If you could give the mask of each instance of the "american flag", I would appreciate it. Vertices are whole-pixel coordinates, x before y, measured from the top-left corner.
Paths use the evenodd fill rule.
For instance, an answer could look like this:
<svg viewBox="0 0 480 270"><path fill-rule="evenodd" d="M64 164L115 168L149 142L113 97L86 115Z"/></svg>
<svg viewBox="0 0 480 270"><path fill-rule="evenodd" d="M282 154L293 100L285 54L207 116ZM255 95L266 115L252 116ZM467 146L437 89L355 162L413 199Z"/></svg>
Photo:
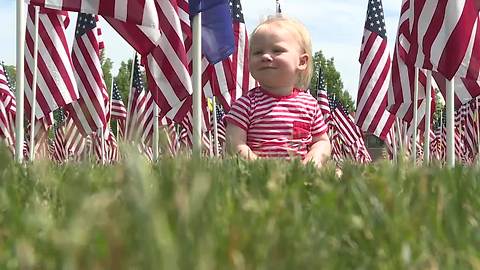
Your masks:
<svg viewBox="0 0 480 270"><path fill-rule="evenodd" d="M0 102L2 102L7 112L8 113L13 115L14 116L16 112L16 107L15 94L14 96L12 85L11 86L10 80L5 68L3 62L1 66L0 64Z"/></svg>
<svg viewBox="0 0 480 270"><path fill-rule="evenodd" d="M184 118L186 111L178 110L182 103L192 92L192 85L189 70L189 65L186 46L184 42L184 29L178 15L183 12L179 6L182 1L168 0L155 2L158 21L160 27L156 29L130 25L119 21L107 18L107 20L118 33L138 52L142 55L142 62L146 68L147 81L151 92L155 101L158 105L162 116L168 114L179 121ZM191 40L191 32L187 37Z"/></svg>
<svg viewBox="0 0 480 270"><path fill-rule="evenodd" d="M11 85L6 71L3 62L0 66L0 130L0 136L4 137L8 146L13 150L14 149L15 133L15 122L16 105L14 93L11 90Z"/></svg>
<svg viewBox="0 0 480 270"><path fill-rule="evenodd" d="M171 156L175 156L178 152L180 146L179 137L177 133L175 125L172 121L165 118L163 118L162 121L163 130L165 131L166 139L167 137L168 147L168 152L169 152Z"/></svg>
<svg viewBox="0 0 480 270"><path fill-rule="evenodd" d="M79 160L86 146L86 138L82 135L80 131L75 124L74 120L70 117L67 117L65 128L65 148L67 155L68 159L72 158L75 160Z"/></svg>
<svg viewBox="0 0 480 270"><path fill-rule="evenodd" d="M111 111L112 109L111 115L112 119L121 120L125 120L127 115L127 111L121 96L120 92L116 83L113 84L112 106Z"/></svg>
<svg viewBox="0 0 480 270"><path fill-rule="evenodd" d="M42 118L57 109L71 103L79 98L79 95L72 65L72 60L69 53L65 31L69 23L68 13L42 8L39 15L38 36L38 55L37 74L36 97L35 103L32 99L33 95L34 48L35 7L30 5L28 9L26 36L25 65L25 77L26 81L25 86L25 113L30 116L32 104L36 104L35 114L37 119Z"/></svg>
<svg viewBox="0 0 480 270"><path fill-rule="evenodd" d="M371 161L371 157L366 148L361 130L355 125L353 117L349 114L343 105L338 101L331 98L329 100L329 104L331 108L331 127L333 131L338 137L336 142L341 144L335 148L341 149L345 157L349 157L357 162L364 163Z"/></svg>
<svg viewBox="0 0 480 270"><path fill-rule="evenodd" d="M226 140L226 129L225 124L223 118L225 114L225 112L221 105L216 104L217 112L217 123L218 139L221 144L225 142Z"/></svg>
<svg viewBox="0 0 480 270"><path fill-rule="evenodd" d="M107 138L106 143L106 158L107 162L112 164L113 163L118 162L118 161L120 157L119 153L119 149L117 141L115 136L111 130Z"/></svg>
<svg viewBox="0 0 480 270"><path fill-rule="evenodd" d="M1 137L6 140L5 141L7 146L11 147L12 150L14 145L14 140L12 136L13 132L10 128L10 120L8 115L2 102L0 102L0 137Z"/></svg>
<svg viewBox="0 0 480 270"><path fill-rule="evenodd" d="M51 113L48 115L40 119L36 119L34 123L34 147L33 151L35 152L35 159L45 159L49 157L48 144L48 135L50 127L53 122L53 114ZM26 160L30 159L30 141L31 137L30 129L31 123L28 123L26 130L27 130L25 140L27 146L28 152L24 157Z"/></svg>
<svg viewBox="0 0 480 270"><path fill-rule="evenodd" d="M388 90L388 110L399 118L409 123L413 121L413 109L415 74L415 68L413 65L405 63L404 60L410 47L409 13L410 14L409 0L404 0L402 6L395 49L393 59L390 86ZM426 105L425 97L426 93L427 76L423 69L419 69L418 88L418 96L417 107L419 108ZM435 109L435 92L434 88L436 84L434 80L432 80L431 95L432 109Z"/></svg>
<svg viewBox="0 0 480 270"><path fill-rule="evenodd" d="M355 122L364 131L368 131L384 140L394 122L394 117L386 110L387 104L387 92L389 84L391 61L388 49L383 9L381 0L369 0L367 14L359 61L361 62L360 81L357 100L357 110L355 116Z"/></svg>
<svg viewBox="0 0 480 270"><path fill-rule="evenodd" d="M231 9L232 20L235 40L235 51L230 57L219 63L215 64L212 68L211 78L209 79L210 86L214 95L219 98L221 104L227 112L229 110L231 105L236 100L255 86L255 80L251 77L248 66L249 62L248 33L246 29L242 8L240 0L230 0L229 2Z"/></svg>
<svg viewBox="0 0 480 270"><path fill-rule="evenodd" d="M113 120L117 120L117 127L119 131L119 133L122 137L125 132L125 124L126 122L127 110L122 99L120 92L116 83L114 83L113 86L112 100L111 109L111 119Z"/></svg>
<svg viewBox="0 0 480 270"><path fill-rule="evenodd" d="M69 114L74 120L81 133L86 136L106 126L109 101L108 95L104 81L100 61L100 45L97 38L98 34L97 29L97 19L94 15L82 13L78 15L77 25L73 47L72 57L74 66L74 72L80 95L80 99L67 107Z"/></svg>
<svg viewBox="0 0 480 270"><path fill-rule="evenodd" d="M66 1L50 0L25 0L27 4L37 5L53 9L60 10L71 11L101 15L105 17L110 17L121 21L153 28L158 29L159 25L158 16L155 9L155 0L70 0Z"/></svg>
<svg viewBox="0 0 480 270"><path fill-rule="evenodd" d="M333 99L330 99L331 114L331 121L340 134L343 138L343 141L349 145L354 144L357 140L362 139L362 133L360 129L354 124L352 117L348 113L344 107L337 101Z"/></svg>
<svg viewBox="0 0 480 270"><path fill-rule="evenodd" d="M454 77L458 77L470 79L477 81L480 76L480 21L478 0L463 0L459 1L433 0L411 0L414 7L414 11L412 11L410 25L412 40L408 57L410 61L418 67L441 72L449 81Z"/></svg>
<svg viewBox="0 0 480 270"><path fill-rule="evenodd" d="M134 60L132 88L129 93L129 109L128 113L126 117L126 136L127 140L133 140L138 127L138 118L141 113L145 111L145 103L146 93L142 76L139 60L136 55Z"/></svg>
<svg viewBox="0 0 480 270"><path fill-rule="evenodd" d="M58 117L58 121L55 125L54 127L55 129L54 133L53 148L53 159L60 163L62 163L66 161L68 157L65 145L65 132L64 128L65 124L65 114L63 110L64 109L59 109Z"/></svg>

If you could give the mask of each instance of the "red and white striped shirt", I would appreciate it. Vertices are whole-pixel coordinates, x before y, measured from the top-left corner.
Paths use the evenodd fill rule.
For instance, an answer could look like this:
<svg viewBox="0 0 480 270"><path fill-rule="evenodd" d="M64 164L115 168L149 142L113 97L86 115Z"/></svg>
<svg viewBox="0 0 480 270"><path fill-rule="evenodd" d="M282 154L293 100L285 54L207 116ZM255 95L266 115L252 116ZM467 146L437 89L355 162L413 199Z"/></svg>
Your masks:
<svg viewBox="0 0 480 270"><path fill-rule="evenodd" d="M307 153L313 138L324 134L328 130L316 99L308 93L295 88L290 96L274 96L259 87L253 89L236 101L229 112L224 118L228 124L233 124L243 129L247 132L247 144L255 154L261 157L278 157L287 158L299 156L303 159Z"/></svg>

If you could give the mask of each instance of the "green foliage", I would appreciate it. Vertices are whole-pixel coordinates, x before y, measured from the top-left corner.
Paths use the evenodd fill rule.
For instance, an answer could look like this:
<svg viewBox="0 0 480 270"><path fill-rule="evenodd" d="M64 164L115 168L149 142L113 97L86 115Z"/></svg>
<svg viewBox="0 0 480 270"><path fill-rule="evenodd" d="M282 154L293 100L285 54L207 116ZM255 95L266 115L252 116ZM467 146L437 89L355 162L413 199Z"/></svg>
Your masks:
<svg viewBox="0 0 480 270"><path fill-rule="evenodd" d="M132 59L130 59L126 62L122 61L119 70L117 77L116 76L115 81L118 87L125 105L127 106L127 102L128 98L130 84L131 78L131 73Z"/></svg>
<svg viewBox="0 0 480 270"><path fill-rule="evenodd" d="M360 166L345 165L342 178L337 178L331 165L320 171L311 166L304 167L300 162L267 161L247 162L233 158L222 161L209 159L165 158L154 166L137 155L116 166L102 167L89 163L58 166L42 162L23 166L15 164L6 151L1 151L0 159L0 269L478 269L480 244L479 210L480 172L474 168L410 168L405 165L393 166L389 163Z"/></svg>
<svg viewBox="0 0 480 270"><path fill-rule="evenodd" d="M111 73L113 63L110 58L106 57L105 54L105 49L101 51L100 59L102 71L103 73L104 81L108 90L109 94L110 92L112 76L112 71Z"/></svg>
<svg viewBox="0 0 480 270"><path fill-rule="evenodd" d="M336 98L342 102L349 112L353 111L355 107L354 103L350 95L346 89L345 89L339 72L335 69L334 58L326 59L326 58L321 50L314 54L313 60L314 66L314 75L311 82L311 87L312 95L316 96L316 87L318 79L318 72L320 68L322 69L326 84L327 90L329 93L334 94Z"/></svg>
<svg viewBox="0 0 480 270"><path fill-rule="evenodd" d="M16 67L12 65L5 65L5 68L7 73L9 77L10 82L13 88L15 89L16 87Z"/></svg>

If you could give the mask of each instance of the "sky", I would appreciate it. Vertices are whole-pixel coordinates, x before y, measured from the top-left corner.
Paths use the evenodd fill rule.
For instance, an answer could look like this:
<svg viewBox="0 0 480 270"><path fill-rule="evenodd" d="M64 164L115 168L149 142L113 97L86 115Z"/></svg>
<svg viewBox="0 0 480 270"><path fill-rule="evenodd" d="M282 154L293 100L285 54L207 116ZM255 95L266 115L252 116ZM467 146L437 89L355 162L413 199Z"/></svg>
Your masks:
<svg viewBox="0 0 480 270"><path fill-rule="evenodd" d="M321 50L327 58L334 58L336 68L340 73L345 89L351 94L352 98L356 100L358 85L360 66L358 59L364 26L368 0L281 0L282 12L286 15L294 18L305 24L312 37L313 52ZM15 16L16 11L15 0L0 0L0 60L10 65L15 64L16 43L15 34L16 21ZM107 56L113 60L113 74L117 73L121 62L133 57L134 50L101 18L100 24L103 32ZM275 0L243 0L242 4L247 30L252 31L259 22L268 15L275 14ZM392 52L394 44L401 4L401 0L384 0L383 2L389 47ZM71 22L67 35L70 45L73 39L76 18L75 14L71 13Z"/></svg>

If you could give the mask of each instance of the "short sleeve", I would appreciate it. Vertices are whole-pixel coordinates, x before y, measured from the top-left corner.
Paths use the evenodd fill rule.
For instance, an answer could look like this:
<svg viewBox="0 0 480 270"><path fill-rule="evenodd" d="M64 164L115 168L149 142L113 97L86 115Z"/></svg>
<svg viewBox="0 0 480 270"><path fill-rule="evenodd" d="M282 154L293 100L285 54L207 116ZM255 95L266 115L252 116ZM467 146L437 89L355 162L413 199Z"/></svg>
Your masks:
<svg viewBox="0 0 480 270"><path fill-rule="evenodd" d="M227 124L233 124L247 131L250 124L251 106L251 102L247 94L238 99L232 106L229 112L224 117Z"/></svg>
<svg viewBox="0 0 480 270"><path fill-rule="evenodd" d="M318 104L316 104L315 113L312 126L312 137L315 137L323 135L323 134L327 131L328 127L324 121L323 115Z"/></svg>

